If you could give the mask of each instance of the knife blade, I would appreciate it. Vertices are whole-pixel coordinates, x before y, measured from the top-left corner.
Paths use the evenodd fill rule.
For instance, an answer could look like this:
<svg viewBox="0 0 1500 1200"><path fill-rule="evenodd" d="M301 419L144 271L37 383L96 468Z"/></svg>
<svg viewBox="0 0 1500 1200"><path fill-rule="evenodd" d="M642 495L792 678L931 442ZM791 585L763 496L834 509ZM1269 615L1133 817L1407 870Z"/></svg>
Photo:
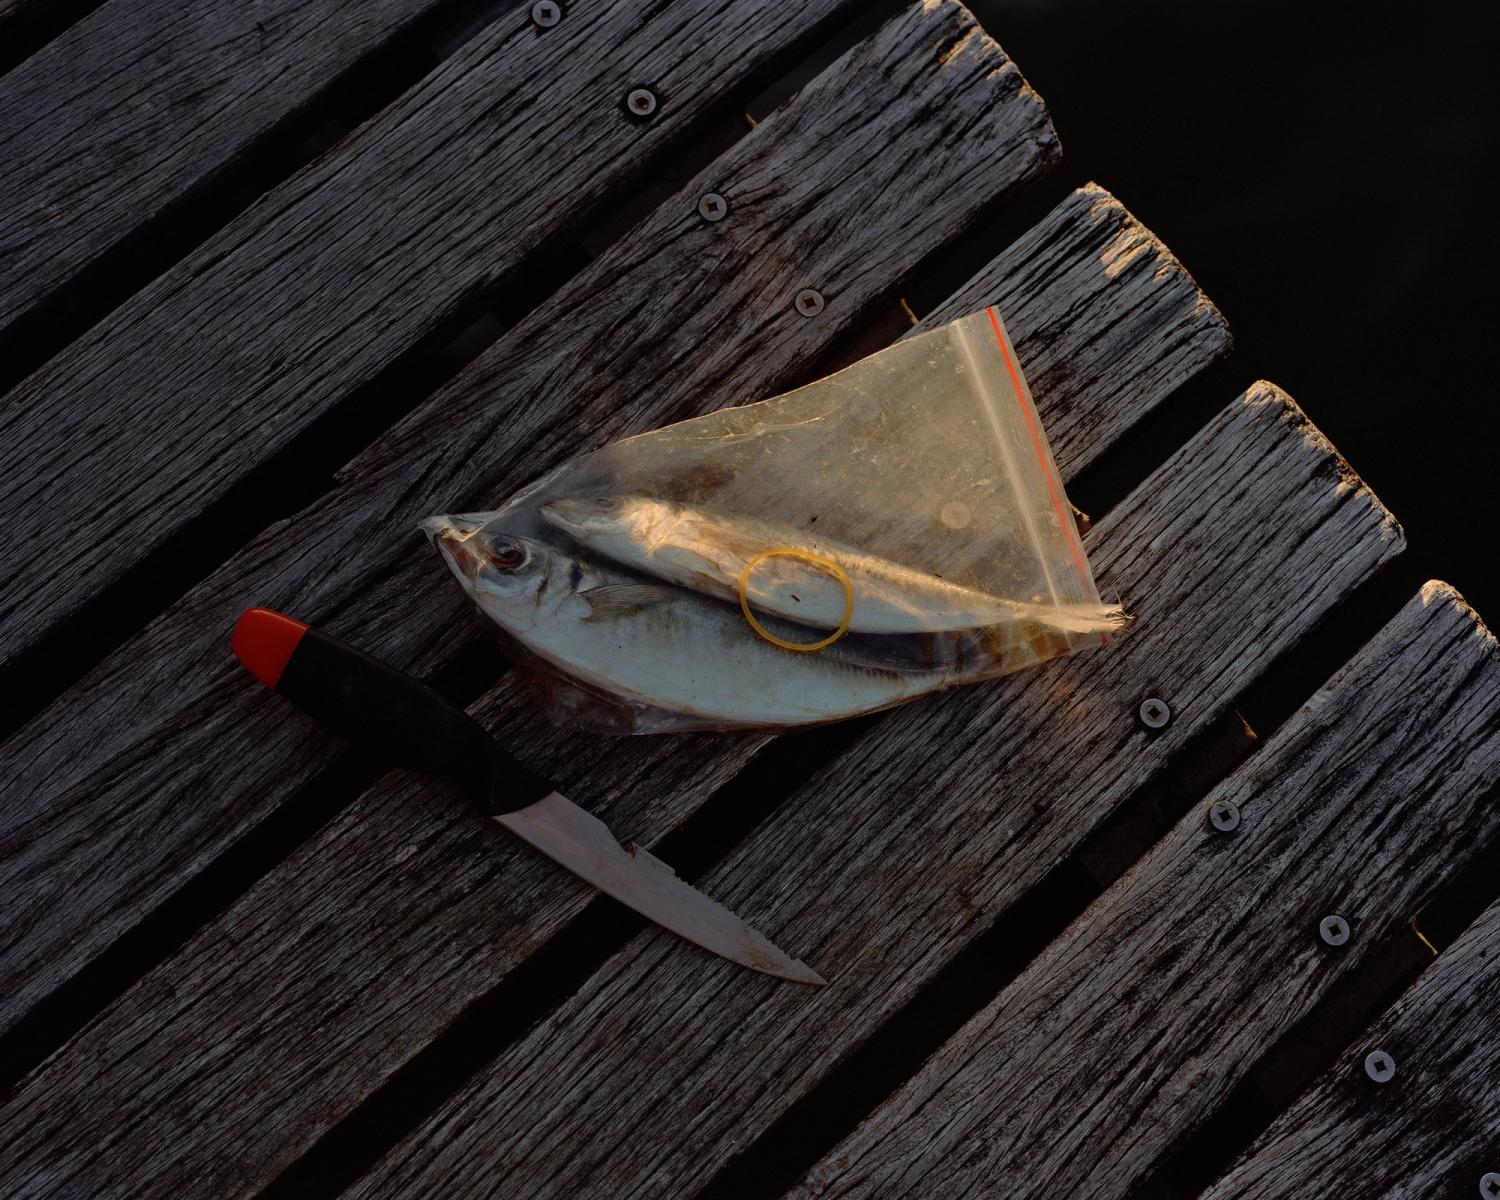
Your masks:
<svg viewBox="0 0 1500 1200"><path fill-rule="evenodd" d="M602 822L552 788L551 784L518 762L468 715L416 679L346 643L272 610L252 607L238 619L231 643L236 657L260 681L340 735L383 756L395 765L458 779L475 795L483 812L576 875L664 928L722 957L758 971L795 982L822 985L826 981L719 904L679 878L669 866L639 847L623 848Z"/></svg>

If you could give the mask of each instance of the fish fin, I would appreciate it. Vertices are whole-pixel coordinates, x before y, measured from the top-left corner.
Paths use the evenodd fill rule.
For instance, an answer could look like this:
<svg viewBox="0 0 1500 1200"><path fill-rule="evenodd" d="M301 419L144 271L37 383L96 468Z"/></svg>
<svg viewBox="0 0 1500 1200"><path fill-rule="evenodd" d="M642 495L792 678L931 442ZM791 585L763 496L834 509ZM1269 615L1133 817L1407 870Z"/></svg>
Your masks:
<svg viewBox="0 0 1500 1200"><path fill-rule="evenodd" d="M680 594L678 590L670 587L646 584L615 584L598 586L578 593L591 605L590 619L608 618L628 615L653 605L672 599Z"/></svg>
<svg viewBox="0 0 1500 1200"><path fill-rule="evenodd" d="M720 720L710 721L612 694L600 688L575 679L550 663L545 663L524 651L518 656L523 665L522 674L526 686L551 722L560 728L588 734L616 736L711 729L720 731L735 727ZM639 854L655 864L661 863L642 850Z"/></svg>
<svg viewBox="0 0 1500 1200"><path fill-rule="evenodd" d="M624 700L573 680L547 665L541 668L533 664L522 669L522 676L526 687L551 722L561 728L594 734L615 735L628 735L636 732L637 714Z"/></svg>
<svg viewBox="0 0 1500 1200"><path fill-rule="evenodd" d="M1044 609L1035 614L1034 619L1039 623L1061 631L1080 634L1113 632L1122 628L1129 618L1120 605L1113 605L1077 603L1060 605L1050 610Z"/></svg>

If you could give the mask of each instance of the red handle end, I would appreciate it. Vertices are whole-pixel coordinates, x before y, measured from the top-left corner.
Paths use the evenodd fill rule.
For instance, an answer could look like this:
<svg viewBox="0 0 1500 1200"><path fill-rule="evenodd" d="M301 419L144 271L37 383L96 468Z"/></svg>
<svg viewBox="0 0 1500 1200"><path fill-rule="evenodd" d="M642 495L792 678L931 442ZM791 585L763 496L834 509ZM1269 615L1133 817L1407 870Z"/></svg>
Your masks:
<svg viewBox="0 0 1500 1200"><path fill-rule="evenodd" d="M274 611L262 608L250 608L237 621L232 640L232 650L239 660L263 685L275 689L284 669L309 626Z"/></svg>

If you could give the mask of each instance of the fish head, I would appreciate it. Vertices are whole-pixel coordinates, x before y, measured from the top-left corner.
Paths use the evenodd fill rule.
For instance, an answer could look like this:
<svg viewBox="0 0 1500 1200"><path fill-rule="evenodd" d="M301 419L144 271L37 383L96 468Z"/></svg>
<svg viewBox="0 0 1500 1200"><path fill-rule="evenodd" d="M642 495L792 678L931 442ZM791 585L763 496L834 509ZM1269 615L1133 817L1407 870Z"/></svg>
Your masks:
<svg viewBox="0 0 1500 1200"><path fill-rule="evenodd" d="M482 609L504 627L516 633L534 627L553 616L560 605L575 593L581 579L577 560L538 541L488 526L469 516L446 516L430 518L421 525L460 583Z"/></svg>
<svg viewBox="0 0 1500 1200"><path fill-rule="evenodd" d="M627 542L640 540L650 527L657 504L642 497L606 494L559 497L542 506L540 511L544 519L582 544L593 546L609 545L619 539Z"/></svg>

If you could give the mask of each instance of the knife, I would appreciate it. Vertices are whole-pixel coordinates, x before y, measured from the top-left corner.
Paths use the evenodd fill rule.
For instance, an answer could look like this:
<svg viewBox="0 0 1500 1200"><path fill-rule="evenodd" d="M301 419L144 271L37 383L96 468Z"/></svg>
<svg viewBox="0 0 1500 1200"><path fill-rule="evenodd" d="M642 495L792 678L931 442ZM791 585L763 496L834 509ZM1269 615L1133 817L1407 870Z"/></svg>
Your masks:
<svg viewBox="0 0 1500 1200"><path fill-rule="evenodd" d="M603 823L554 790L549 783L517 761L466 713L414 678L345 643L282 614L264 608L250 608L238 620L231 643L236 657L255 677L350 742L372 750L398 766L459 779L478 800L481 811L581 878L658 924L712 952L747 967L791 981L820 985L826 981L801 962L790 957L727 909L677 877L670 867L644 850L622 848Z"/></svg>

